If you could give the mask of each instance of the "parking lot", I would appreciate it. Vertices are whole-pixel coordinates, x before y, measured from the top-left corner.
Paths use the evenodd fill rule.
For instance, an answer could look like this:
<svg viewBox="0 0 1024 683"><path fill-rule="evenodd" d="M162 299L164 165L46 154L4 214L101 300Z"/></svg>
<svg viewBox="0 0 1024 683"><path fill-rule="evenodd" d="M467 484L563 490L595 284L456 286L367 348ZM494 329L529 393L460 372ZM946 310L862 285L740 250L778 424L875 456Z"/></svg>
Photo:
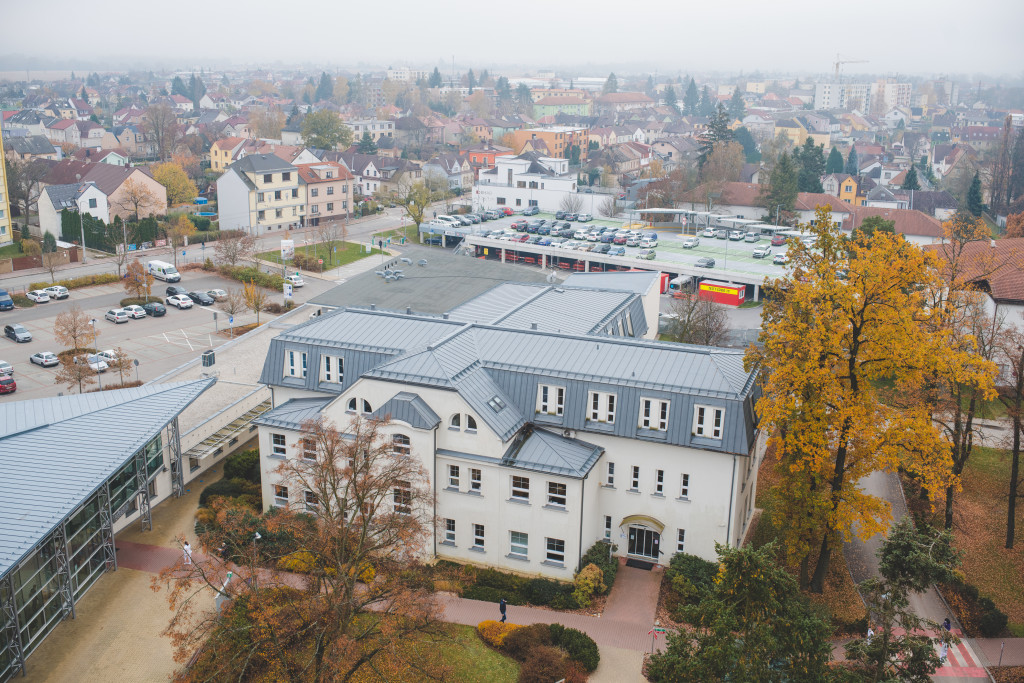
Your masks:
<svg viewBox="0 0 1024 683"><path fill-rule="evenodd" d="M30 362L29 357L39 351L61 352L64 348L54 340L53 328L56 315L76 305L96 321L97 337L94 346L100 350L122 347L129 357L138 360L139 364L125 380L150 380L196 357L204 350L217 347L230 341L230 337L217 335L217 330L229 329L228 314L216 308L197 306L183 311L168 305L165 316L154 318L148 317L117 324L104 319L105 311L119 307L119 301L127 296L121 284L111 284L72 290L68 299L39 304L31 308L0 312L0 324L20 323L33 335L32 342L17 343L5 337L0 338L0 360L13 364L17 393L2 396L0 400L22 400L69 393L67 386L54 384L58 367L43 368ZM173 283L191 290L241 289L240 283L205 273L184 273L182 282ZM300 304L336 284L307 276L305 286L295 290L295 301ZM234 317L234 326L255 322L257 316L247 311ZM121 379L116 371L108 370L100 379L104 382L118 383ZM157 281L153 288L153 295L163 297L168 283ZM268 301L283 303L283 295L274 292ZM272 319L273 315L261 313L260 322Z"/></svg>
<svg viewBox="0 0 1024 683"><path fill-rule="evenodd" d="M693 236L693 231L674 229L670 232L663 229L653 228L638 228L645 232L655 232L658 238L653 261L695 266L700 258L709 257L715 260L715 267L708 269L709 277L727 277L729 273L773 278L782 275L785 266L773 264L773 257L786 251L786 246L770 246L770 237L764 236L757 242L736 241L698 235L699 244L692 248L684 248L683 243L686 238ZM542 212L532 216L513 215L476 224L466 229L477 235L496 230L509 229L512 223L519 221L533 222L543 219L549 222L556 219L553 214ZM587 222L569 222L574 230L591 230L604 227L624 228L629 221L602 218L596 218ZM634 258L640 256L641 248L625 246L623 257ZM753 252L756 247L768 247L771 253L765 258L753 258ZM510 242L507 248L527 250L533 245ZM567 250L566 256L575 257L574 251L583 250ZM566 241L577 242L581 240L570 237ZM546 246L542 240L535 246ZM595 242L586 242L587 246L592 247ZM564 225L565 221L558 220L558 225Z"/></svg>

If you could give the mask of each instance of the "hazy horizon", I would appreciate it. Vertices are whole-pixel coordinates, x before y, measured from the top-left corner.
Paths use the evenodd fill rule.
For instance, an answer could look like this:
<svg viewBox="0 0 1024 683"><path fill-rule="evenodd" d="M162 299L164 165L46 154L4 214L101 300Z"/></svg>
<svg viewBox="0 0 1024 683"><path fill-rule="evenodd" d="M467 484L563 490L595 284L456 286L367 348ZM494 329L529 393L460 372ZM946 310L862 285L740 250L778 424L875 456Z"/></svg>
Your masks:
<svg viewBox="0 0 1024 683"><path fill-rule="evenodd" d="M1024 68L1015 34L1024 23L1024 3L978 0L967 8L949 1L904 0L898 3L868 0L851 11L803 0L779 4L724 0L712 5L684 6L677 2L649 0L618 9L610 3L595 2L582 11L577 4L523 0L512 9L457 0L436 9L408 0L392 0L385 12L374 12L374 6L331 4L318 9L315 23L304 19L311 9L298 5L294 21L274 2L251 0L242 13L234 3L204 3L187 0L151 11L144 5L125 6L108 0L95 0L86 7L68 0L51 0L46 10L52 17L97 15L101 29L81 30L81 21L48 23L44 42L36 31L8 31L0 72L83 70L263 68L337 68L370 70L403 65L424 68L471 68L575 70L583 74L652 72L667 75L716 72L724 76L755 73L830 74L837 54L867 62L843 66L844 75L948 75L971 79L980 74L1021 79ZM20 2L5 9L5 22L11 27L38 22L38 10ZM104 40L105 31L117 39Z"/></svg>

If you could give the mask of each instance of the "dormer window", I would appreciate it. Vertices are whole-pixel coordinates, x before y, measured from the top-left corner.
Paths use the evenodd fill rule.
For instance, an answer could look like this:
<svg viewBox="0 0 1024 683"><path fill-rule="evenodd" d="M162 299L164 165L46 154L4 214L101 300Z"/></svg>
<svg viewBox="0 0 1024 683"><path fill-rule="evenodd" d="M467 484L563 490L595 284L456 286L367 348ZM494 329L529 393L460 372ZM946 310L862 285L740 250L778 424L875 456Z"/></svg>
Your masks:
<svg viewBox="0 0 1024 683"><path fill-rule="evenodd" d="M695 408L693 428L693 435L707 438L718 439L722 439L722 430L724 419L724 409L715 407L698 405Z"/></svg>

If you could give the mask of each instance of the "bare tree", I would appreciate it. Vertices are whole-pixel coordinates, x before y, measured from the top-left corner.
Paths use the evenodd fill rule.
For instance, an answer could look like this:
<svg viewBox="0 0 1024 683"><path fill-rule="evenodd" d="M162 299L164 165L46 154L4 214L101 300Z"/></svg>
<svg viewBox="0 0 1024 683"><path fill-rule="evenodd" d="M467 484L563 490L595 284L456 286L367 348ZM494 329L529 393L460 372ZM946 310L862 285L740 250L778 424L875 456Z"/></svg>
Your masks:
<svg viewBox="0 0 1024 683"><path fill-rule="evenodd" d="M129 254L127 247L126 229L124 225L117 225L116 221L105 226L106 238L108 243L114 245L114 261L117 267L118 276L120 277L123 269L128 260Z"/></svg>
<svg viewBox="0 0 1024 683"><path fill-rule="evenodd" d="M671 305L672 323L668 336L676 342L710 346L721 346L726 342L728 331L728 319L724 307L714 302L707 293L685 292L673 300Z"/></svg>
<svg viewBox="0 0 1024 683"><path fill-rule="evenodd" d="M8 189L14 204L17 204L20 208L24 225L28 226L32 207L36 206L38 198L42 190L41 183L48 173L48 167L43 163L37 160L23 160L7 156L3 161L7 166L7 173Z"/></svg>
<svg viewBox="0 0 1024 683"><path fill-rule="evenodd" d="M238 315L247 309L248 305L244 291L235 289L227 290L227 296L219 303L219 307L229 315L231 319ZM233 324L229 323L231 326L231 335L233 339Z"/></svg>
<svg viewBox="0 0 1024 683"><path fill-rule="evenodd" d="M77 350L85 348L88 341L94 341L99 332L91 323L91 317L81 310L82 309L76 304L56 316L53 330L56 341L66 348Z"/></svg>
<svg viewBox="0 0 1024 683"><path fill-rule="evenodd" d="M126 291L131 297L139 299L148 299L151 294L154 281L153 277L138 259L136 259L126 267L126 276L124 280L124 287Z"/></svg>
<svg viewBox="0 0 1024 683"><path fill-rule="evenodd" d="M567 213L578 213L581 209L583 205L583 199L576 193L565 193L560 203L560 209Z"/></svg>
<svg viewBox="0 0 1024 683"><path fill-rule="evenodd" d="M214 251L218 262L231 266L237 265L239 261L251 259L255 252L255 240L250 234L242 234L235 237L229 237L218 239L215 245Z"/></svg>
<svg viewBox="0 0 1024 683"><path fill-rule="evenodd" d="M152 212L159 208L160 204L153 192L147 187L133 178L129 178L122 186L121 198L115 202L119 208L132 213L137 222L141 214L147 211Z"/></svg>
<svg viewBox="0 0 1024 683"><path fill-rule="evenodd" d="M81 353L68 358L61 364L54 377L55 384L65 385L70 390L77 385L80 394L84 392L84 386L96 383L96 372L92 370L87 360L87 354Z"/></svg>
<svg viewBox="0 0 1024 683"><path fill-rule="evenodd" d="M125 384L125 379L124 375L128 374L130 379L134 359L132 359L122 347L119 346L114 349L114 357L107 361L109 368L118 372L121 384Z"/></svg>
<svg viewBox="0 0 1024 683"><path fill-rule="evenodd" d="M142 127L144 132L154 144L160 160L165 161L169 159L174 150L181 135L176 112L169 104L159 103L149 107L146 112Z"/></svg>
<svg viewBox="0 0 1024 683"><path fill-rule="evenodd" d="M1020 464L1021 443L1024 432L1024 333L1015 325L1010 324L999 344L999 359L1003 367L1003 381L998 383L999 398L1007 410L1012 426L1010 450L1011 464L1008 488L1007 520L1005 545L1006 549L1013 549L1015 541L1016 499L1024 497L1024 493L1021 489Z"/></svg>
<svg viewBox="0 0 1024 683"><path fill-rule="evenodd" d="M256 314L256 324L259 325L259 316L261 312L265 310L268 302L268 293L261 287L251 281L244 284L243 291L243 297L247 307Z"/></svg>
<svg viewBox="0 0 1024 683"><path fill-rule="evenodd" d="M601 203L598 210L600 215L611 218L619 216L622 213L617 201L613 195L608 195Z"/></svg>

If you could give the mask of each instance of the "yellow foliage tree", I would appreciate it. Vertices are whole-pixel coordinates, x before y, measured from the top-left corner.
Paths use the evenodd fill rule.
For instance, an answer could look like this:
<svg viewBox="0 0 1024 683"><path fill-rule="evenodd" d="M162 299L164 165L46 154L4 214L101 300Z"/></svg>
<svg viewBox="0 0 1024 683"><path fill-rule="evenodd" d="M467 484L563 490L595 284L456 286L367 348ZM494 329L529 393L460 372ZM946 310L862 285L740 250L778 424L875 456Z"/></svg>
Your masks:
<svg viewBox="0 0 1024 683"><path fill-rule="evenodd" d="M195 226L189 218L184 215L178 215L170 224L165 231L173 249L175 266L178 252L177 247L183 246L187 238L195 234L196 230Z"/></svg>
<svg viewBox="0 0 1024 683"><path fill-rule="evenodd" d="M771 283L778 295L765 302L760 348L752 348L747 357L748 367L763 367L763 395L757 407L779 458L784 504L776 514L790 560L800 562L802 583L821 593L833 550L856 530L863 539L885 530L892 515L887 502L864 491L860 482L871 473L902 468L920 478L928 490L939 491L954 482L949 448L925 400L896 407L888 396L914 391L930 379L957 373L964 377L975 370L975 355L965 349L948 347L946 327L934 324L935 311L927 307L926 292L939 285L934 259L898 235L877 230L872 236L847 240L830 218L830 207L822 207L806 229L817 238L813 249L799 241L789 245L791 265L785 276ZM813 577L808 578L810 562L817 555Z"/></svg>
<svg viewBox="0 0 1024 683"><path fill-rule="evenodd" d="M195 184L190 178L182 166L172 161L160 164L153 168L153 178L166 188L168 201L171 206L186 203L191 203L199 193Z"/></svg>

